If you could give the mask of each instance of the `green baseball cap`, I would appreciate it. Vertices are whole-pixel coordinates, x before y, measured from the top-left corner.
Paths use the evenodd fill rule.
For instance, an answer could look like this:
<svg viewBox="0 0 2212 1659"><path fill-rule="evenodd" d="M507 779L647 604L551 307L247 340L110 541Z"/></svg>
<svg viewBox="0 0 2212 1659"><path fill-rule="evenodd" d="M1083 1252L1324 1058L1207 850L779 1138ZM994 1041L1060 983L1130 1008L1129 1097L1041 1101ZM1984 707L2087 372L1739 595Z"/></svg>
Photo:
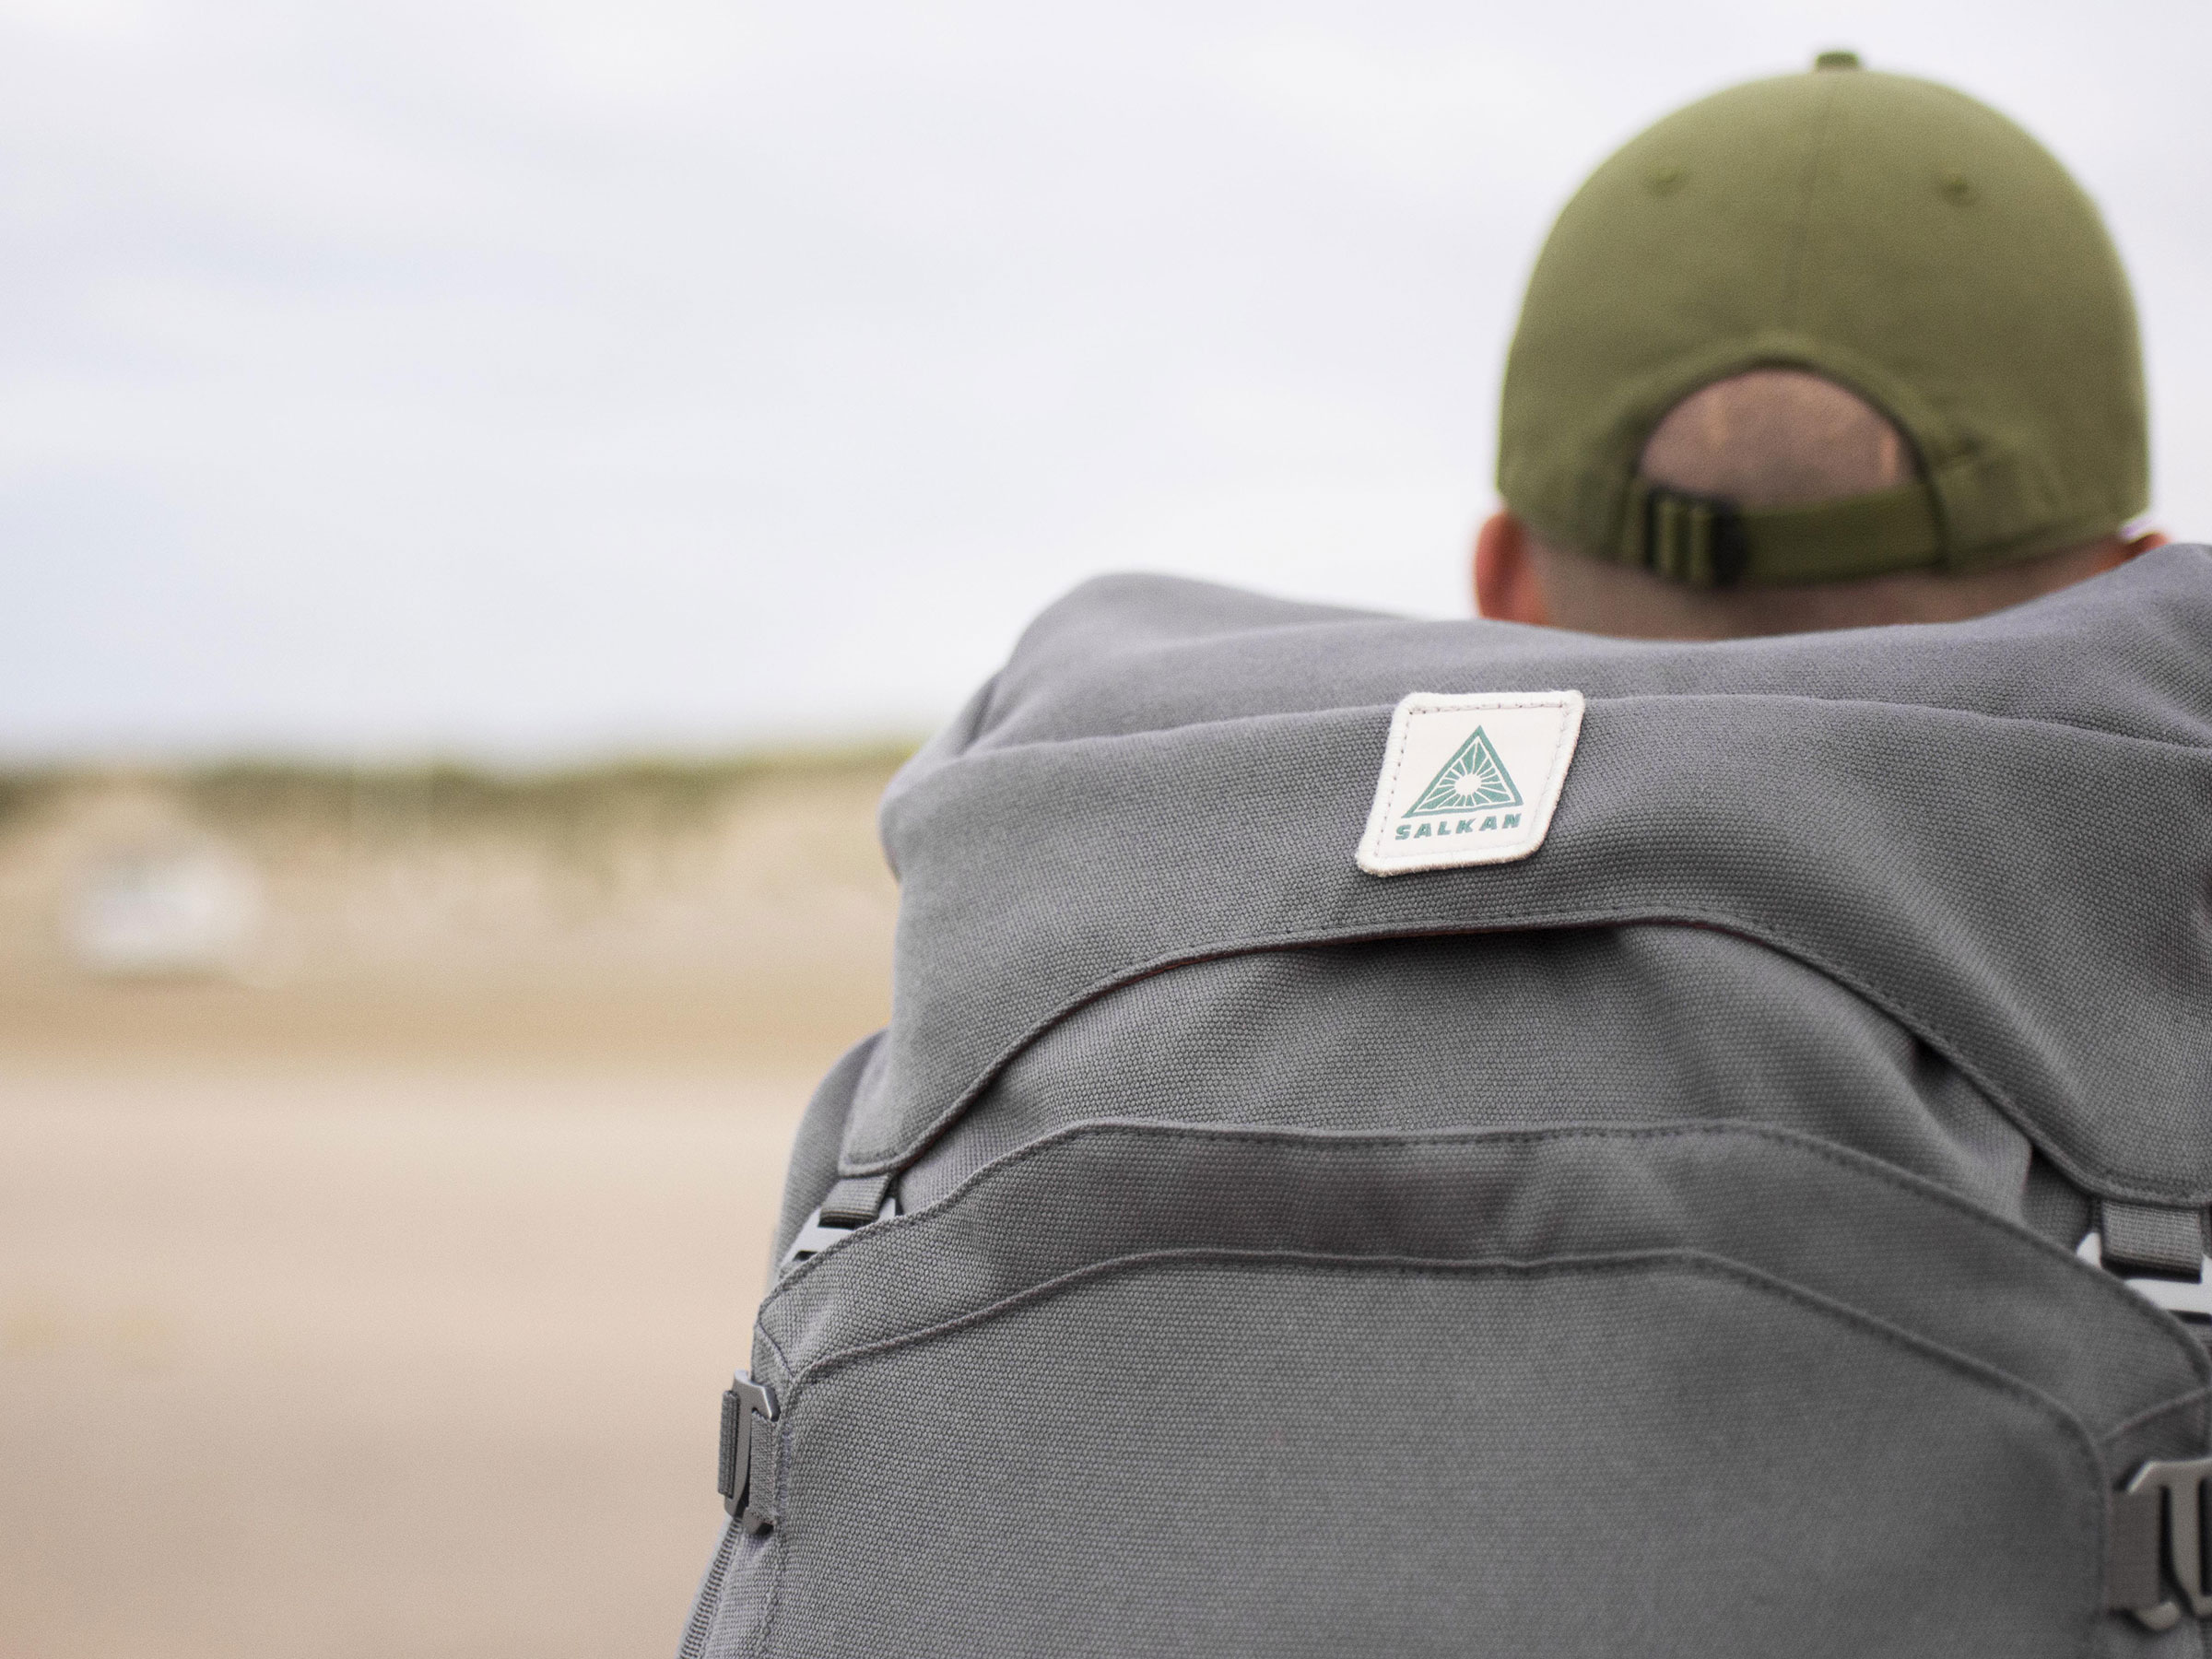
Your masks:
<svg viewBox="0 0 2212 1659"><path fill-rule="evenodd" d="M1830 53L1811 71L1730 88L1660 121L1603 163L1562 210L1535 265L1508 360L1502 398L1499 485L1507 505L1548 541L1700 584L1807 582L1921 568L1965 571L2096 540L2146 510L2148 491L2147 422L2136 323L2126 276L2096 207L2057 160L2018 125L1971 98L1928 81L1863 69L1850 53ZM1639 459L1654 427L1685 396L1720 379L1757 367L1800 368L1841 383L1888 417L1916 453L1918 479L1898 488L1806 506L1757 508L1677 492L1639 476Z"/></svg>

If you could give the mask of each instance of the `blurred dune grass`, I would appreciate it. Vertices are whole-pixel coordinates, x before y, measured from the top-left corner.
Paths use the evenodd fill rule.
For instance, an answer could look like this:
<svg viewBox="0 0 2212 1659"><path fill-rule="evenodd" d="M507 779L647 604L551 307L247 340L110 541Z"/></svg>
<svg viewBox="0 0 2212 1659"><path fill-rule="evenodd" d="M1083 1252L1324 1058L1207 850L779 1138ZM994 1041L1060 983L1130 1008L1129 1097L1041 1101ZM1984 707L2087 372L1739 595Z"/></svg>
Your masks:
<svg viewBox="0 0 2212 1659"><path fill-rule="evenodd" d="M886 1015L888 944L897 895L875 839L873 804L911 743L694 760L644 759L519 775L448 764L365 769L244 761L171 771L64 769L0 774L0 1053L104 1052L621 1056L633 1064L747 1061L818 1066Z"/></svg>
<svg viewBox="0 0 2212 1659"><path fill-rule="evenodd" d="M270 763L23 771L0 776L0 1653L76 1655L667 1654L722 1514L712 1484L718 1392L745 1354L788 1140L816 1074L886 1016L895 888L875 841L875 802L911 744L618 764L521 776L449 765L367 769Z"/></svg>

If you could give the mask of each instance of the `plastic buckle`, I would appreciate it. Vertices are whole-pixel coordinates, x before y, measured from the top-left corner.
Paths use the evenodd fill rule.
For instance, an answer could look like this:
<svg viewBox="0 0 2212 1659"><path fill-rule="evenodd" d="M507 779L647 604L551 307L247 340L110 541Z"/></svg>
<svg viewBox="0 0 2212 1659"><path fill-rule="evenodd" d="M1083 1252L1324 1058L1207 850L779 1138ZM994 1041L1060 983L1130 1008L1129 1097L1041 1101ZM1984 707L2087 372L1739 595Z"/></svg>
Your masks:
<svg viewBox="0 0 2212 1659"><path fill-rule="evenodd" d="M1688 492L1648 482L1643 487L1641 563L1656 573L1697 586L1726 588L1738 584L1748 567L1750 547L1741 508L1733 500Z"/></svg>
<svg viewBox="0 0 2212 1659"><path fill-rule="evenodd" d="M2152 1631L2171 1630L2185 1610L2201 1619L2212 1614L2212 1593L2207 1592L2204 1512L2206 1481L2212 1481L2212 1457L2187 1461L2147 1462L2132 1477L2114 1506L2112 1531L2115 1553L2108 1576L2112 1599ZM2161 1594L2159 1572L2161 1559L2166 1573L2182 1593L2182 1604Z"/></svg>
<svg viewBox="0 0 2212 1659"><path fill-rule="evenodd" d="M859 1227L824 1223L821 1210L818 1206L807 1218L779 1265L779 1271L785 1271L818 1253L859 1230ZM886 1195L874 1219L880 1220L892 1218L900 1213L896 1196Z"/></svg>
<svg viewBox="0 0 2212 1659"><path fill-rule="evenodd" d="M2164 1310L2200 1323L2212 1318L2212 1274L2206 1271L2212 1266L2212 1257L2200 1264L2196 1278L2148 1275L2132 1276L2113 1272L2129 1288ZM2077 1248L2077 1255L2092 1265L2103 1266L2101 1233L2091 1230Z"/></svg>
<svg viewBox="0 0 2212 1659"><path fill-rule="evenodd" d="M739 1370L723 1396L717 1487L725 1502L725 1511L735 1518L746 1508L750 1478L754 1422L772 1423L777 1416L772 1394L766 1387L754 1382L747 1371Z"/></svg>

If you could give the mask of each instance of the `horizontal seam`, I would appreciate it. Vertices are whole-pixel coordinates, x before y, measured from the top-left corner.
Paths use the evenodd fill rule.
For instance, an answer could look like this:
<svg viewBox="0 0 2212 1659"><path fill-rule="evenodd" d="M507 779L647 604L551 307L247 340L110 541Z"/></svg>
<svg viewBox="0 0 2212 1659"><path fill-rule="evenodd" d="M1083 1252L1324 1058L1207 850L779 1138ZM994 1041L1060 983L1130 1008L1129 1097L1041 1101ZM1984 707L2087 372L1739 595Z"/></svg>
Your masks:
<svg viewBox="0 0 2212 1659"><path fill-rule="evenodd" d="M857 1363L984 1324L1030 1303L1051 1300L1089 1280L1154 1270L1189 1272L1227 1267L1255 1271L1296 1271L1415 1277L1625 1276L1639 1272L1669 1271L1730 1282L1795 1305L2012 1397L2055 1426L2078 1458L2089 1491L2101 1495L2107 1472L2096 1441L2070 1408L2019 1378L1849 1306L1751 1268L1693 1250L1665 1250L1532 1263L1501 1259L1469 1263L1404 1258L1352 1258L1287 1252L1173 1251L1140 1253L1087 1266L939 1324L829 1356L809 1365L793 1383L794 1408L815 1382ZM2101 1531L2101 1506L2091 1505L2091 1530Z"/></svg>
<svg viewBox="0 0 2212 1659"><path fill-rule="evenodd" d="M1534 1259L1497 1257L1465 1261L1399 1256L1363 1257L1289 1251L1254 1251L1200 1247L1137 1253L1086 1265L932 1326L825 1356L794 1376L794 1394L823 1375L862 1359L976 1325L1024 1305L1051 1299L1088 1281L1123 1274L1160 1270L1193 1272L1223 1268L1277 1272L1297 1271L1408 1277L1496 1276L1520 1277L1624 1276L1641 1271L1669 1270L1736 1282L1858 1326L1888 1345L1947 1363L2015 1395L2077 1433L2095 1465L2094 1441L2075 1413L2043 1391L1987 1363L1903 1330L1884 1319L1749 1266L1688 1247Z"/></svg>
<svg viewBox="0 0 2212 1659"><path fill-rule="evenodd" d="M2212 1395L2212 1387L2200 1387L2124 1420L2100 1435L2100 1444L2107 1444L2128 1433L2175 1412L2204 1405Z"/></svg>
<svg viewBox="0 0 2212 1659"><path fill-rule="evenodd" d="M2212 754L2212 742L2192 743L2181 739L2147 736L2076 721L1995 712L1971 708L1863 697L1824 697L1807 693L1687 691L1584 695L1591 709L1635 704L1711 703L1804 705L1823 708L1898 711L1987 722L1998 725L2065 732L2188 754ZM1367 718L1386 721L1396 706L1394 702L1341 705L1306 710L1258 712L1115 733L1080 734L994 745L981 738L945 762L1021 755L1033 751L1124 744L1187 733L1340 717L1347 723ZM1435 689L1434 696L1488 695L1480 690L1453 691ZM1502 690L1496 695L1540 695ZM1565 684L1555 689L1577 689Z"/></svg>
<svg viewBox="0 0 2212 1659"><path fill-rule="evenodd" d="M1137 1122L1112 1122L1073 1125L1034 1141L973 1171L935 1205L872 1225L865 1232L879 1239L913 1226L956 1215L990 1183L1037 1158L1082 1138L1115 1136L1169 1141L1202 1138L1218 1145L1269 1145L1373 1154L1417 1146L1522 1145L1561 1140L1756 1139L1785 1147L1902 1193L1931 1202L1985 1232L2038 1250L2047 1258L2096 1277L2076 1282L2096 1286L2100 1296L2173 1347L2176 1340L2165 1316L2120 1282L2029 1229L1997 1217L1938 1184L1896 1169L1877 1159L1795 1131L1761 1124L1580 1124L1541 1129L1467 1130L1378 1136L1371 1132L1338 1132L1171 1125ZM760 1314L810 1269L862 1233L856 1231L799 1266L763 1299ZM2212 1385L2212 1356L2185 1333L2183 1352L2201 1385Z"/></svg>
<svg viewBox="0 0 2212 1659"><path fill-rule="evenodd" d="M2110 1191L2102 1194L2193 1206L2203 1199L2195 1188L2164 1187L2119 1178L2108 1165L2074 1144L2075 1138L2035 1120L1931 1020L1920 1018L1819 953L1735 916L1687 908L1668 912L1635 913L1600 911L1509 911L1456 925L1440 926L1433 922L1215 942L1127 967L1052 1009L1006 1046L924 1127L888 1148L849 1154L841 1150L840 1171L858 1176L900 1169L955 1124L1018 1055L1056 1025L1093 1002L1159 973L1214 961L1278 951L1408 939L1468 937L1495 933L1628 925L1683 925L1708 928L1779 951L1835 981L1913 1032L1959 1069L2068 1175Z"/></svg>

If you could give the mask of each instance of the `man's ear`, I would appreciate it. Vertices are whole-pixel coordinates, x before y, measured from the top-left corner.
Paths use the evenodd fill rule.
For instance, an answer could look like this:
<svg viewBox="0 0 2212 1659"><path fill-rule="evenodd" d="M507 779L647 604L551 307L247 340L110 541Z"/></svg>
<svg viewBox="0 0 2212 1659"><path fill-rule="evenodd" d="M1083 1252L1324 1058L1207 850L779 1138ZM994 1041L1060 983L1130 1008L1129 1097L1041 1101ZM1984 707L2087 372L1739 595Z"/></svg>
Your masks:
<svg viewBox="0 0 2212 1659"><path fill-rule="evenodd" d="M2118 545L2113 558L2106 568L2114 568L2153 549L2168 545L2170 538L2164 532L2157 530L2146 530L2131 537L2120 536L2113 538Z"/></svg>
<svg viewBox="0 0 2212 1659"><path fill-rule="evenodd" d="M2168 544L2170 538L2165 533L2154 529L2142 531L2131 535L2122 530L2077 550L2066 568L2068 572L2062 577L2061 584L2082 581L2115 570L2147 552ZM2053 556L2062 561L2065 556Z"/></svg>
<svg viewBox="0 0 2212 1659"><path fill-rule="evenodd" d="M1537 577L1526 526L1510 512L1500 510L1484 522L1476 537L1473 564L1473 582L1477 610L1484 618L1546 627L1551 620Z"/></svg>

